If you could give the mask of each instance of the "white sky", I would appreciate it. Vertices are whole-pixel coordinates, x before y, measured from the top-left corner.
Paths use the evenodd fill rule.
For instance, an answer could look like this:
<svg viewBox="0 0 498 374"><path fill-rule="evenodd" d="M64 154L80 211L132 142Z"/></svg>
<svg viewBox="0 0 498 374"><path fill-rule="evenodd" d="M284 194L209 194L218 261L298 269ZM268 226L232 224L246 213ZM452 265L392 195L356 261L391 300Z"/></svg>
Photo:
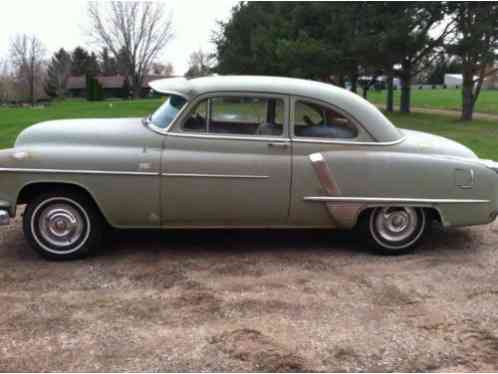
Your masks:
<svg viewBox="0 0 498 374"><path fill-rule="evenodd" d="M86 0L3 0L0 15L0 61L8 57L10 39L17 33L35 34L43 43L48 51L47 57L61 47L71 50L80 45L88 49L97 51L96 47L91 45L85 31L88 27L88 21L86 9ZM196 1L190 0L157 0L165 5L167 11L172 11L175 37L157 61L162 63L171 62L174 66L174 74L182 74L188 69L188 59L191 52L200 48L206 51L214 51L214 46L210 41L212 33L216 28L216 20L226 21L229 17L231 8L238 2L233 0Z"/></svg>

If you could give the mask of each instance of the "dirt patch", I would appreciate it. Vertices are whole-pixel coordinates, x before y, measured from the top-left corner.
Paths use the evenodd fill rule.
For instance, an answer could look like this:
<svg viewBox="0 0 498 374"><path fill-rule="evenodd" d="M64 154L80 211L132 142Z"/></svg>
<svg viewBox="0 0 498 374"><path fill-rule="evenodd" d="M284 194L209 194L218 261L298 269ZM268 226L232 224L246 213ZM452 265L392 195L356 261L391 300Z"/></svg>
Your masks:
<svg viewBox="0 0 498 374"><path fill-rule="evenodd" d="M317 372L410 371L498 371L498 293L498 231L490 226L445 231L437 228L415 254L396 257L375 256L356 242L353 234L307 230L287 231L220 231L114 232L96 257L81 261L62 263L48 262L38 257L25 243L18 219L12 226L0 229L0 371L84 371L181 372L308 371Z"/></svg>
<svg viewBox="0 0 498 374"><path fill-rule="evenodd" d="M249 329L240 329L228 332L210 339L210 344L212 344L230 358L244 362L250 371L267 372L307 372L311 371L307 365L306 360L294 353L284 346L275 342L274 340L258 331Z"/></svg>

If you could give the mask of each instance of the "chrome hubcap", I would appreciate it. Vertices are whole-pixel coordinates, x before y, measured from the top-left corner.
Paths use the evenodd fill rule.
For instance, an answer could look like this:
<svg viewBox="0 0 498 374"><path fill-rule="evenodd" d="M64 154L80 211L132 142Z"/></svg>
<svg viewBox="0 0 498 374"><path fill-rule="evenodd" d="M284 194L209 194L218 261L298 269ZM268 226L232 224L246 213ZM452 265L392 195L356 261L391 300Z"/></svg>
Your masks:
<svg viewBox="0 0 498 374"><path fill-rule="evenodd" d="M84 221L82 216L79 211L70 205L64 203L50 206L44 209L41 213L38 221L39 223L39 231L42 238L50 245L57 248L63 248L71 245L81 239L84 229Z"/></svg>
<svg viewBox="0 0 498 374"><path fill-rule="evenodd" d="M419 219L415 208L407 207L385 207L387 208L382 208L375 218L375 224L377 231L382 238L383 239L390 242L399 242L408 239L415 231L417 227Z"/></svg>

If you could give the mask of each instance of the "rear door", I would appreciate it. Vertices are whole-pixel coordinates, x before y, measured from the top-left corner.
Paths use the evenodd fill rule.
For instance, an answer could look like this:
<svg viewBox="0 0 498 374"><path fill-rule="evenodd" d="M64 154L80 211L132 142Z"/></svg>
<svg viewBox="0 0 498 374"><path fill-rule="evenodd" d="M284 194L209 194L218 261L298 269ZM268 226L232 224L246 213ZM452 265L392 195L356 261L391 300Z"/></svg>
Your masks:
<svg viewBox="0 0 498 374"><path fill-rule="evenodd" d="M270 226L287 224L289 211L291 168L291 150L288 128L289 97L281 95L220 93L207 95L195 100L167 133L162 159L162 226L206 226L210 227L241 226Z"/></svg>

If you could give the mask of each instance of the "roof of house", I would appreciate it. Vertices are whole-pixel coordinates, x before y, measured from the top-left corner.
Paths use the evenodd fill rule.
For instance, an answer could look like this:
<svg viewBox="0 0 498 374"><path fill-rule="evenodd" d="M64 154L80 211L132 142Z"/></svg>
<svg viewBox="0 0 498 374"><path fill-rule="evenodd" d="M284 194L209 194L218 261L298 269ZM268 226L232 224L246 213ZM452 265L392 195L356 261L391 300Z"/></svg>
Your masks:
<svg viewBox="0 0 498 374"><path fill-rule="evenodd" d="M309 80L281 77L259 76L213 76L193 79L179 78L170 78L153 81L149 83L150 87L156 91L163 93L180 95L190 101L200 95L216 92L249 92L277 94L299 96L323 101L338 107L357 119L376 140L384 142L396 141L403 137L401 132L373 105L356 94L344 89L330 84Z"/></svg>

